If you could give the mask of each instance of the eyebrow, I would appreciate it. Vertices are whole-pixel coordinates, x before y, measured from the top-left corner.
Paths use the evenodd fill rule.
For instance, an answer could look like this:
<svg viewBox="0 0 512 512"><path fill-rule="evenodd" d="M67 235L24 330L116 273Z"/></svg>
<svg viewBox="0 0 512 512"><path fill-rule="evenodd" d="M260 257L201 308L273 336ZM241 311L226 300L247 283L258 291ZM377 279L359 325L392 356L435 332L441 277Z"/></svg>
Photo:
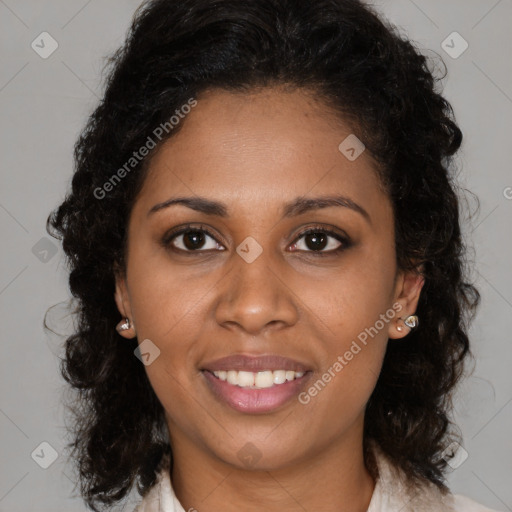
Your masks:
<svg viewBox="0 0 512 512"><path fill-rule="evenodd" d="M308 198L303 196L295 198L294 200L284 205L282 218L288 218L296 216L312 211L330 207L345 207L357 212L362 215L369 224L371 224L371 218L367 211L361 206L349 198L341 195ZM149 210L147 216L149 216L157 212L174 205L183 205L189 208L207 215L225 218L229 217L228 208L226 204L221 202L198 196L193 197L179 197L171 198L155 205Z"/></svg>

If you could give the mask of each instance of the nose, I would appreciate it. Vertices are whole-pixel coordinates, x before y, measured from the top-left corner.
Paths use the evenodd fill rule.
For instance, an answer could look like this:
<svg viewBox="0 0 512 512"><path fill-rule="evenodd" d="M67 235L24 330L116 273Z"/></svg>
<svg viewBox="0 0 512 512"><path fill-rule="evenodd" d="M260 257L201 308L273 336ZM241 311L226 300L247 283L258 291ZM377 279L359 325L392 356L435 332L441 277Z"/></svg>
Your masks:
<svg viewBox="0 0 512 512"><path fill-rule="evenodd" d="M215 314L218 324L230 328L239 328L253 336L260 335L264 330L282 328L292 326L297 322L299 313L298 302L298 290L294 290L293 283L286 279L290 275L267 256L270 251L264 250L258 258L250 263L246 261L235 252L230 263L231 267L226 275L217 286L218 296Z"/></svg>

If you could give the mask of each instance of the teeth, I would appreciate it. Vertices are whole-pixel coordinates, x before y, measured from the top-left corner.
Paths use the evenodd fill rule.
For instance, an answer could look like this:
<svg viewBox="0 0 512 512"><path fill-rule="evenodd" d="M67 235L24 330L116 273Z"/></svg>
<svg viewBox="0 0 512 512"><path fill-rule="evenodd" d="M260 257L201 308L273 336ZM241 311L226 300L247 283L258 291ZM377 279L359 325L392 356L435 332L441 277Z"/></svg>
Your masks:
<svg viewBox="0 0 512 512"><path fill-rule="evenodd" d="M297 379L303 376L305 372L299 372L283 370L254 372L229 370L230 371L214 371L213 374L219 379L240 387L259 389L274 387L273 386Z"/></svg>
<svg viewBox="0 0 512 512"><path fill-rule="evenodd" d="M273 371L273 380L274 384L281 384L285 382L286 382L286 371L284 370Z"/></svg>
<svg viewBox="0 0 512 512"><path fill-rule="evenodd" d="M237 384L241 386L246 387L254 386L255 382L255 378L253 372L239 371L238 374L238 379L236 383Z"/></svg>

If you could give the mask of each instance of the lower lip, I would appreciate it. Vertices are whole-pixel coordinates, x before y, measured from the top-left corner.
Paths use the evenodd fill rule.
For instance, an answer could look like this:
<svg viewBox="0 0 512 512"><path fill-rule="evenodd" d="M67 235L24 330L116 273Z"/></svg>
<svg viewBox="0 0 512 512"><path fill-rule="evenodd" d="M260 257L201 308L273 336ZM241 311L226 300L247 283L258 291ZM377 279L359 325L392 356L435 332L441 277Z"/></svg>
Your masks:
<svg viewBox="0 0 512 512"><path fill-rule="evenodd" d="M306 372L302 377L280 384L276 384L269 388L257 389L240 387L219 379L213 375L210 371L202 371L210 388L216 396L236 410L246 413L263 413L272 411L280 407L297 395L304 386L310 372Z"/></svg>

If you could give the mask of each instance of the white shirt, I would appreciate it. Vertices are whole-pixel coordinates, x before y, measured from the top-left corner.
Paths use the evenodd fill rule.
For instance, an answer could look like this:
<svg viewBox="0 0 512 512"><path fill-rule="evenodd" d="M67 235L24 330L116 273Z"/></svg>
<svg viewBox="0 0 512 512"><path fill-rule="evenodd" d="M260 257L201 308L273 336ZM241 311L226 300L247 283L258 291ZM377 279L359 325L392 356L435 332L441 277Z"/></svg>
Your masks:
<svg viewBox="0 0 512 512"><path fill-rule="evenodd" d="M413 488L404 476L403 472L392 465L388 459L374 443L373 448L379 474L367 512L498 512L482 505L463 495L455 495L451 493L444 494L433 484L427 482L420 488ZM173 490L169 473L169 459L167 456L163 461L163 465L155 484L132 512L191 512L195 509L186 511L178 500Z"/></svg>

